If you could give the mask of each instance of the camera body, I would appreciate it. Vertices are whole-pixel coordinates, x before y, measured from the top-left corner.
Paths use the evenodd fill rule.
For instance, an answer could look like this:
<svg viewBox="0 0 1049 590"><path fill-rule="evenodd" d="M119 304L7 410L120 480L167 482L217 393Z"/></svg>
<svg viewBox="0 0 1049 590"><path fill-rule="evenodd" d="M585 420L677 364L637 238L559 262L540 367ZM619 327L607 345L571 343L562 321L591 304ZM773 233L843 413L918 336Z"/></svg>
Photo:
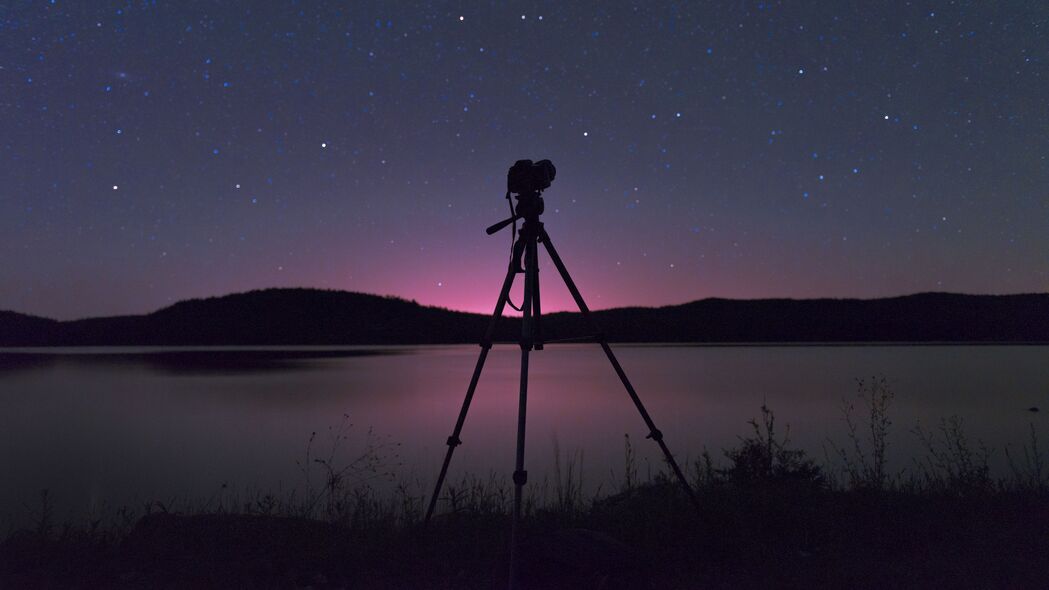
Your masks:
<svg viewBox="0 0 1049 590"><path fill-rule="evenodd" d="M509 192L517 194L538 193L550 186L556 175L556 169L550 160L546 159L534 163L530 160L518 160L507 172L507 188Z"/></svg>
<svg viewBox="0 0 1049 590"><path fill-rule="evenodd" d="M518 202L516 208L511 205L512 216L488 227L485 232L490 235L514 223L519 219L523 220L522 237L528 232L534 232L541 225L538 220L544 209L543 199L540 195L542 191L550 186L556 175L556 169L550 160L545 159L537 162L529 160L518 160L509 169L507 175L507 197L508 201L513 193Z"/></svg>

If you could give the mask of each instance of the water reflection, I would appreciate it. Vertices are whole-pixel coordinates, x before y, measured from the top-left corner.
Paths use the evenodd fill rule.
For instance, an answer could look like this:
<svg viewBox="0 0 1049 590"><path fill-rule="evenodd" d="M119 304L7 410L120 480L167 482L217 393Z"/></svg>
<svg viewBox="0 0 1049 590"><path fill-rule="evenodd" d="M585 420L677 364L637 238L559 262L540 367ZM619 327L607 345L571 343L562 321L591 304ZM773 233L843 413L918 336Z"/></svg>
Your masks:
<svg viewBox="0 0 1049 590"><path fill-rule="evenodd" d="M401 478L420 481L426 493L436 474L478 351L476 346L443 347L251 350L211 349L179 350L119 349L0 352L0 454L6 485L0 487L0 518L34 503L40 489L50 489L61 519L147 499L208 499L226 484L235 489L292 490L302 485L301 463L306 442L315 430L319 439L347 413L354 425L337 461L357 453L369 427L389 441L400 442ZM1029 406L1049 407L1049 366L1046 347L684 347L616 346L617 355L677 458L687 464L706 448L717 458L721 449L733 446L764 402L776 412L778 424L790 424L794 443L821 459L828 438L842 442L841 398L855 395L855 379L884 374L896 393L889 466L905 470L922 448L909 432L920 419L926 426L952 414L960 416L970 437L998 450L991 461L1004 462L1003 445L1023 442L1031 424L1048 437L1049 412L1030 413ZM599 348L585 345L553 345L532 356L526 466L538 484L553 464L553 448L580 454L587 486L608 488L611 472L622 472L624 435L630 433L642 465L661 466L657 448L643 437L647 430ZM490 356L453 462L452 480L466 472L507 474L512 470L519 361L517 346L498 346Z"/></svg>
<svg viewBox="0 0 1049 590"><path fill-rule="evenodd" d="M324 367L320 360L411 353L411 348L364 348L342 349L316 348L282 349L257 348L253 349L219 348L201 348L178 350L149 350L133 349L109 351L80 351L54 352L25 349L15 352L0 352L0 374L44 369L58 364L75 365L87 370L115 370L140 368L157 373L171 375L223 375L260 373L278 371L312 370Z"/></svg>

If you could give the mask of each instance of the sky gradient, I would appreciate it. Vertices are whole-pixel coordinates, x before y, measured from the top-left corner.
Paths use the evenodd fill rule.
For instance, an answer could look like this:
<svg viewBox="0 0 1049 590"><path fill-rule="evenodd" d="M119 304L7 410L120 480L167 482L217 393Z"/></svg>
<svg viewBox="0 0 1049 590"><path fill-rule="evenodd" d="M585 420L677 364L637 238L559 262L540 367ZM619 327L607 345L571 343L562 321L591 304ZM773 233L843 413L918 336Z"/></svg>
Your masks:
<svg viewBox="0 0 1049 590"><path fill-rule="evenodd" d="M390 294L450 308L490 313L506 267L510 235L485 236L484 227L506 216L505 173L514 160L551 158L559 169L542 220L592 308L671 304L707 297L873 297L933 290L978 293L1049 291L1049 5L1043 2L683 3L498 3L174 2L69 2L44 0L0 7L0 308L61 318L148 312L181 299L273 286L308 286ZM571 301L543 257L543 310L571 309Z"/></svg>

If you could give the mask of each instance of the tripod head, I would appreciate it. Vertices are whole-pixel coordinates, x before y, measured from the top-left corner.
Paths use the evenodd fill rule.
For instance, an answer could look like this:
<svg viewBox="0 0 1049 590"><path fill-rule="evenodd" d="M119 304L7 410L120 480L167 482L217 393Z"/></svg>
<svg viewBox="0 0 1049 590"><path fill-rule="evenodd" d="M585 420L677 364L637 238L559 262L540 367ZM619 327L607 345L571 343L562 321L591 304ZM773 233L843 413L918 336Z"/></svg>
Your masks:
<svg viewBox="0 0 1049 590"><path fill-rule="evenodd" d="M491 235L520 219L537 223L539 215L544 211L544 203L541 196L542 191L549 187L556 175L556 169L550 160L543 160L534 163L530 160L518 160L507 172L507 186L506 199L510 201L511 217L490 226L486 230L487 235ZM510 199L514 192L518 203L516 209Z"/></svg>
<svg viewBox="0 0 1049 590"><path fill-rule="evenodd" d="M491 235L508 226L514 223L519 219L524 219L526 223L530 221L538 222L538 217L544 211L545 205L543 200L539 192L532 192L515 196L519 203L515 209L511 203L512 216L486 228L486 234ZM510 199L510 193L507 193L507 199Z"/></svg>

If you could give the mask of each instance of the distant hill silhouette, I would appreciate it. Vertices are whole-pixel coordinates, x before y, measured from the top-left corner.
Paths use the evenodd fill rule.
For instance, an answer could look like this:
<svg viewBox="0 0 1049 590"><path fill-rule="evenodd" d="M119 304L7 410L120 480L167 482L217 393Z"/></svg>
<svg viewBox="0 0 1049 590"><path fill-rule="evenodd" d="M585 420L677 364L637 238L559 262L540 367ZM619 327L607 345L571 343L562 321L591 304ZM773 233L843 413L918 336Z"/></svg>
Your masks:
<svg viewBox="0 0 1049 590"><path fill-rule="evenodd" d="M312 345L476 343L488 325L488 316L425 306L398 298L340 291L309 289L268 289L216 297L183 301L149 314L95 318L63 322L0 310L0 346L174 345ZM594 312L595 318L612 342L1049 342L1049 294L975 295L925 293L881 299L770 299L748 300L706 299L680 305L652 308L623 308ZM543 329L547 341L591 335L579 313L544 314ZM520 327L517 318L502 318L495 340L516 341Z"/></svg>
<svg viewBox="0 0 1049 590"><path fill-rule="evenodd" d="M7 311L0 310L0 345L37 346L50 344L57 336L61 323L54 320Z"/></svg>

